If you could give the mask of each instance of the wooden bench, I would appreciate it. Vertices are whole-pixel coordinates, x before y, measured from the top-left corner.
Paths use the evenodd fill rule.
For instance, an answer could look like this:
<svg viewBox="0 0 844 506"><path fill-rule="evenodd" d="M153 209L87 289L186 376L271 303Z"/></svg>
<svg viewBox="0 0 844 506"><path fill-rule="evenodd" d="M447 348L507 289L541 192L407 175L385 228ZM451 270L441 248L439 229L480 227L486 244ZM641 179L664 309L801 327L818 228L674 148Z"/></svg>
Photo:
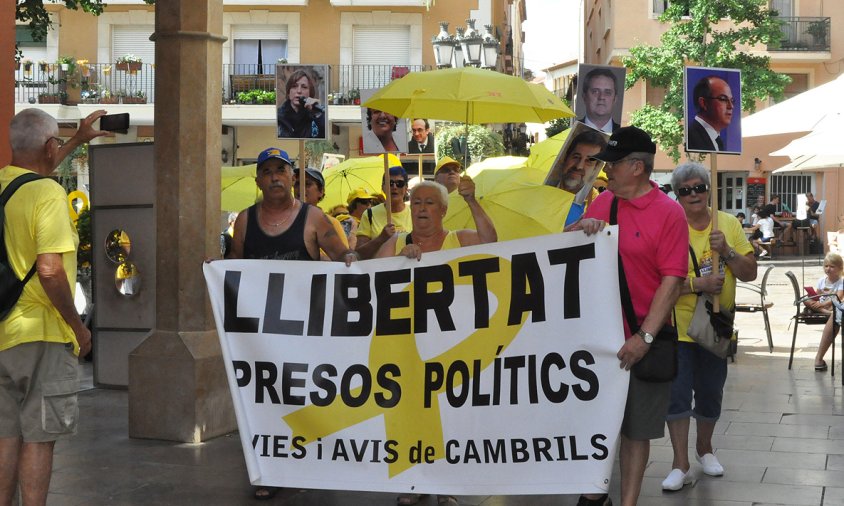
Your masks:
<svg viewBox="0 0 844 506"><path fill-rule="evenodd" d="M230 97L232 100L236 99L238 93L256 89L267 91L275 91L276 77L274 74L232 74L230 77Z"/></svg>

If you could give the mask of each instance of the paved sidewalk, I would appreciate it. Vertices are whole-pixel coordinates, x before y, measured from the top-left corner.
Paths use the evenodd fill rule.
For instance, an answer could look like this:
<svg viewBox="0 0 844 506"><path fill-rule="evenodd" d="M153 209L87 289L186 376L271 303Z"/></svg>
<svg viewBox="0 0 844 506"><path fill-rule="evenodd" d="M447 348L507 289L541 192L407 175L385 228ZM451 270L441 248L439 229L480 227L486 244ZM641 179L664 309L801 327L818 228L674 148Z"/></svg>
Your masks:
<svg viewBox="0 0 844 506"><path fill-rule="evenodd" d="M667 437L654 442L640 500L641 505L677 505L746 506L768 504L811 505L844 505L844 406L839 365L834 381L829 373L815 373L812 362L821 333L821 326L800 327L793 371L786 370L791 339L790 319L794 314L793 291L784 274L789 269L802 279L800 260L760 261L760 277L766 265L775 265L769 280L770 297L775 304L770 313L776 350L769 354L761 314L738 314L737 325L740 329L739 354L735 363L730 365L721 419L717 425L713 444L727 474L720 479L703 476L697 463L691 464L699 479L679 492L662 493L661 483L671 467L672 449ZM48 505L231 505L248 504L394 506L396 494L300 490L285 490L269 502L252 500L238 436L233 433L201 444L178 444L158 441L132 440L127 437L127 392L92 388L80 394L82 416L78 436L58 443ZM576 496L461 497L461 505L523 506L575 505ZM806 258L804 285L814 284L823 273L816 257ZM615 503L619 504L618 471L617 464L610 491ZM750 301L751 293L739 290L739 301ZM433 495L419 504L435 505Z"/></svg>

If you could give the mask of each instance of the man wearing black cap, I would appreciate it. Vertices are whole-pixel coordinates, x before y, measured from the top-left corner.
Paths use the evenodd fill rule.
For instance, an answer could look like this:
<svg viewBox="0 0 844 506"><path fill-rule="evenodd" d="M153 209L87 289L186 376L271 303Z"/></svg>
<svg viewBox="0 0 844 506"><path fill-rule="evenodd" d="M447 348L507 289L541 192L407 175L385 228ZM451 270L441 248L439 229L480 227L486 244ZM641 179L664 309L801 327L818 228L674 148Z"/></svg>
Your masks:
<svg viewBox="0 0 844 506"><path fill-rule="evenodd" d="M325 195L325 181L321 172L313 168L305 168L306 177L305 196L303 200L299 192L301 187L299 183L300 171L296 170L293 184L295 198L303 201L311 206L316 207L323 199ZM334 217L326 214L326 216L343 242L345 247L349 249L349 242L342 224ZM322 260L330 260L323 250L320 256Z"/></svg>
<svg viewBox="0 0 844 506"><path fill-rule="evenodd" d="M291 191L294 179L293 166L286 152L278 148L267 148L258 157L256 182L263 195L263 200L240 213L235 223L233 242L233 258L301 260L319 260L321 248L333 260L349 263L357 258L357 253L348 249L327 216L317 207L295 200Z"/></svg>
<svg viewBox="0 0 844 506"><path fill-rule="evenodd" d="M369 209L362 216L357 233L357 242L356 249L362 259L372 259L380 246L390 238L395 232L411 232L412 228L410 209L405 202L408 190L408 174L400 164L389 168L390 204L391 215L388 223L385 205L380 204Z"/></svg>
<svg viewBox="0 0 844 506"><path fill-rule="evenodd" d="M609 220L612 206L617 206L617 221L619 228L619 251L638 329L629 329L625 319L625 342L617 354L622 366L628 371L648 352L655 336L663 326L670 323L671 310L676 301L688 267L688 228L682 207L668 197L650 180L656 147L647 133L635 127L622 127L610 137L607 147L593 157L606 163L605 170L608 180L607 190L599 195L588 208L584 218L573 229L582 229L589 235L599 232ZM620 460L622 505L636 505L649 453L649 439L662 438L670 395L670 381L662 383L644 382L631 373L627 400L621 430ZM612 504L608 495L598 496L580 496L579 506Z"/></svg>

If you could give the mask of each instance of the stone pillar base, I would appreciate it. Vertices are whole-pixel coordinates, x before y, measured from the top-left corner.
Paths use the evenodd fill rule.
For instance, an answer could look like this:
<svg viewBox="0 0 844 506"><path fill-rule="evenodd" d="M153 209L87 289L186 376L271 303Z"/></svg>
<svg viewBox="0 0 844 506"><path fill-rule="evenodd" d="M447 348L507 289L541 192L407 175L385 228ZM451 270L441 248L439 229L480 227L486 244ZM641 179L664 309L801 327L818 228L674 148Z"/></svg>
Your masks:
<svg viewBox="0 0 844 506"><path fill-rule="evenodd" d="M156 330L129 355L129 436L133 438L156 439L196 443L236 430L237 426L217 333L213 330L198 332L172 332Z"/></svg>

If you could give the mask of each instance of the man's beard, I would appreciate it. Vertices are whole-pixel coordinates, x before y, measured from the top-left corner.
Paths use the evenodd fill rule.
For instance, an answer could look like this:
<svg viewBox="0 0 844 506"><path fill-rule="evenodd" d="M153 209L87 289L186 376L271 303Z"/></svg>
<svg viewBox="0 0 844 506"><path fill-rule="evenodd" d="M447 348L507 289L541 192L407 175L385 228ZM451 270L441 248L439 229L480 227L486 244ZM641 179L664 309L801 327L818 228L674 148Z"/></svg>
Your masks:
<svg viewBox="0 0 844 506"><path fill-rule="evenodd" d="M583 180L576 178L564 178L562 182L564 189L571 191L576 191L583 187Z"/></svg>

